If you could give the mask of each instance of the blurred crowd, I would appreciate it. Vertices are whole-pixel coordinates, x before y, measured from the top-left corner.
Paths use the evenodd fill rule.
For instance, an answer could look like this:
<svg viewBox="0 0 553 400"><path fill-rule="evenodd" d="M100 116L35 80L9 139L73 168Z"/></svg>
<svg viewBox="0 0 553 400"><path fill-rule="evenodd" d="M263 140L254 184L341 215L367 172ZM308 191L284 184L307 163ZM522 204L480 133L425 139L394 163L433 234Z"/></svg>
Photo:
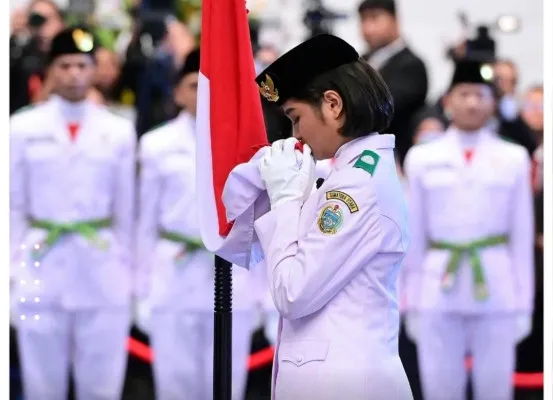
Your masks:
<svg viewBox="0 0 553 400"><path fill-rule="evenodd" d="M10 59L10 114L14 115L28 107L46 101L52 94L53 88L46 61L52 39L68 25L79 23L84 24L94 31L101 46L95 51L96 65L94 82L88 93L89 101L106 106L111 111L133 122L138 139L154 128L176 118L189 102L181 97L189 92L178 90L182 69L191 53L199 43L198 30L194 23L198 4L192 1L170 2L135 0L125 2L115 19L119 22L111 24L93 14L61 9L54 0L32 0L23 8L16 9L11 16ZM408 38L404 38L394 2L382 1L380 7L374 7L374 1L362 1L357 14L366 48L363 57L379 72L390 88L395 104L395 117L389 129L396 137L398 171L402 174L405 157L412 146L434 140L444 134L451 120L441 98L428 99L429 77L425 63L411 48ZM496 85L496 110L488 125L501 136L524 147L532 160L532 181L536 227L535 272L535 302L532 334L519 345L518 371L541 371L543 347L542 329L543 307L543 95L542 77L535 77L536 84L530 87L520 87L516 60L504 60L494 53L483 55L482 61L489 62ZM253 348L274 342L277 328L274 312L265 310L259 325L252 324ZM417 373L416 347L404 333L401 342L402 355L416 398L420 398ZM273 46L257 42L257 24L252 23L252 39L256 68L259 72L279 56L279 50ZM265 398L261 392L269 387L266 382L258 384L250 373L248 392L252 398ZM451 52L452 62L465 58L471 51L470 43L462 40ZM135 329L140 337L147 340L142 331ZM134 399L146 398L134 393Z"/></svg>
<svg viewBox="0 0 553 400"><path fill-rule="evenodd" d="M72 15L67 11L60 9L55 1L40 1L31 1L27 8L17 9L12 16L10 44L10 82L10 114L28 105L43 101L50 95L51 86L46 68L45 59L52 38L68 24L79 24L92 28L102 46L96 53L97 68L94 87L90 90L89 98L97 103L106 105L113 110L136 120L137 130L139 135L175 116L178 111L172 96L172 89L176 74L184 62L185 57L196 45L197 40L184 23L162 11L148 9L139 2L131 3L119 18L129 23L121 27L105 28L105 21L95 22L93 16Z"/></svg>
<svg viewBox="0 0 553 400"><path fill-rule="evenodd" d="M148 3L137 0L130 2L116 18L129 22L114 27L89 15L73 15L59 8L54 0L34 0L27 7L14 10L11 19L10 54L10 115L25 106L47 99L51 89L45 64L45 57L51 40L65 25L78 22L90 26L96 33L101 45L96 54L97 66L94 88L89 93L89 98L135 120L138 136L154 127L175 117L179 111L172 94L176 75L187 55L199 41L198 35L189 28L176 7L164 9L161 3L152 8ZM433 137L447 125L447 116L444 112L441 98L434 100L427 98L429 77L424 62L410 49L409 44L401 35L401 27L393 9L383 13L364 9L361 4L359 11L362 33L368 49L364 56L383 76L395 98L395 118L389 130L397 135L398 153L401 163L410 145ZM536 77L536 86L521 89L518 84L518 70L515 60L505 60L489 54L494 63L494 73L498 90L497 112L493 124L498 133L526 147L532 155L541 144L542 124L540 117L543 89L540 83L541 77ZM278 56L278 50L272 45L260 44L258 40L259 23L251 23L252 42L255 53L257 70L261 70ZM460 42L451 53L452 61L463 58L467 52L466 42Z"/></svg>

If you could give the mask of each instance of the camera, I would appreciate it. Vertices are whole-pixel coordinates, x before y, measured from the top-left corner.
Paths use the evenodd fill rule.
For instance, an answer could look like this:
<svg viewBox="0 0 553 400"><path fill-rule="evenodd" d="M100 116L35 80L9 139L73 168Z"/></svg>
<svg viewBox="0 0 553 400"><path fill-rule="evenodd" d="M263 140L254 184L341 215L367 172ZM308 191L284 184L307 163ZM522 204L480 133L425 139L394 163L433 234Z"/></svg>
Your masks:
<svg viewBox="0 0 553 400"><path fill-rule="evenodd" d="M332 23L337 20L347 18L347 15L340 14L333 11L329 10L322 4L322 0L311 0L308 5L303 21L304 25L310 30L310 37L325 33L332 33Z"/></svg>
<svg viewBox="0 0 553 400"><path fill-rule="evenodd" d="M496 41L491 32L514 33L519 29L520 23L519 19L515 16L511 15L503 15L498 17L494 22L486 24L479 24L475 27L469 23L468 16L463 12L458 12L458 18L462 27L466 31L473 30L477 33L471 38L466 38L457 48L453 47L448 48L446 53L448 58L455 60L460 58L464 58L482 62L493 62L496 57Z"/></svg>
<svg viewBox="0 0 553 400"><path fill-rule="evenodd" d="M485 62L491 62L495 60L496 56L496 42L490 35L488 27L484 25L477 26L477 34L475 38L466 41L466 50L465 57L469 59Z"/></svg>

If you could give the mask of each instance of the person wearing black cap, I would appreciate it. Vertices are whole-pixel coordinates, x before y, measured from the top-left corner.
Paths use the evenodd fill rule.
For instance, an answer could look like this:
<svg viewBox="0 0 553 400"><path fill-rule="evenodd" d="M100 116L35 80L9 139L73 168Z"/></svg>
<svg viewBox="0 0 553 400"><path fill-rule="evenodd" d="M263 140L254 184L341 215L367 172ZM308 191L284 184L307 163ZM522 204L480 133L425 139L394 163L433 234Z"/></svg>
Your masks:
<svg viewBox="0 0 553 400"><path fill-rule="evenodd" d="M59 400L67 397L69 372L72 367L77 399L118 399L122 392L127 359L126 342L131 323L131 299L133 284L133 272L130 249L134 218L135 150L135 132L129 122L86 100L93 79L95 42L92 34L82 28L68 28L53 38L48 57L49 71L53 85L53 93L47 101L13 116L10 121L10 230L12 295L19 321L17 328L25 400Z"/></svg>
<svg viewBox="0 0 553 400"><path fill-rule="evenodd" d="M53 37L64 28L64 14L55 0L31 0L26 6L24 12L27 16L25 30L29 36L18 39L13 37L9 40L15 39L17 44L10 48L10 115L24 107L35 103L39 100L42 89L47 83L45 80L46 60Z"/></svg>
<svg viewBox="0 0 553 400"><path fill-rule="evenodd" d="M176 118L142 136L140 142L139 215L136 242L138 270L142 272L143 292L138 304L138 325L149 334L152 347L156 355L153 365L156 399L167 400L186 398L197 400L213 400L212 386L213 344L213 275L214 255L205 249L202 243L197 219L198 207L195 191L196 113L198 79L200 64L200 52L197 48L187 56L178 76L173 98L182 110ZM248 270L234 267L233 278L233 333L232 364L233 400L244 399L247 380L247 362L254 322L254 298Z"/></svg>
<svg viewBox="0 0 553 400"><path fill-rule="evenodd" d="M279 58L256 78L263 101L280 106L291 121L293 137L278 140L265 150L258 163L258 168L270 202L270 210L255 220L254 226L264 257L272 296L281 318L273 371L273 396L277 399L349 399L411 399L412 395L398 353L399 318L396 281L408 240L405 221L406 209L395 165L393 135L378 134L387 128L393 116L393 102L386 84L349 44L334 36L323 34L304 42ZM315 160L335 158L329 178L314 192Z"/></svg>
<svg viewBox="0 0 553 400"><path fill-rule="evenodd" d="M379 72L391 91L394 102L394 117L388 131L396 135L396 147L399 160L402 166L406 154L412 143L414 127L412 120L415 114L424 107L428 89L428 79L425 64L407 45L401 35L396 3L394 0L364 0L359 4L358 9L363 37L370 48L369 52L363 56L373 68Z"/></svg>
<svg viewBox="0 0 553 400"><path fill-rule="evenodd" d="M474 399L513 399L512 375L515 368L515 350L517 343L529 334L534 297L533 272L533 214L529 156L523 147L503 140L488 128L488 121L495 107L492 65L466 60L457 63L450 88L444 100L452 123L442 138L413 147L407 155L406 172L409 184L410 233L412 239L405 264L405 288L407 295L407 318L409 335L416 340L424 399L464 399L468 374L465 368L465 355L471 354Z"/></svg>

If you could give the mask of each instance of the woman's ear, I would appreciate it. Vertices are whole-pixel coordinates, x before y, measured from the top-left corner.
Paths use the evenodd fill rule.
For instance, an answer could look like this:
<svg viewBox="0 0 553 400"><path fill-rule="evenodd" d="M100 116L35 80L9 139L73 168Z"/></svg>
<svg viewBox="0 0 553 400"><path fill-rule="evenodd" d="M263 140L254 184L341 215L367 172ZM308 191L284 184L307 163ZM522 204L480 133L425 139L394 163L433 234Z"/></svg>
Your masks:
<svg viewBox="0 0 553 400"><path fill-rule="evenodd" d="M341 115L343 108L343 102L341 97L336 91L332 90L327 90L323 95L323 104L329 113L334 119L338 119Z"/></svg>

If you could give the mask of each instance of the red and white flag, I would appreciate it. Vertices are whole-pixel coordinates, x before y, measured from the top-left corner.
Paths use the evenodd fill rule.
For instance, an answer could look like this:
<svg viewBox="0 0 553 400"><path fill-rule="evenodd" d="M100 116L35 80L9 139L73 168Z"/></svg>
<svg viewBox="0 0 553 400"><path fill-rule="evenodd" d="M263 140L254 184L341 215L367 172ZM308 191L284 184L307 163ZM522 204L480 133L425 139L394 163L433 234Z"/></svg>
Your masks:
<svg viewBox="0 0 553 400"><path fill-rule="evenodd" d="M197 192L200 212L199 219L202 239L207 249L216 252L223 244L225 238L232 228L232 221L227 221L225 208L222 199L223 188L232 169L239 164L248 162L261 147L267 145L267 140L258 86L255 82L254 62L248 23L246 6L244 0L202 0L202 15L199 83L198 87L196 165Z"/></svg>

